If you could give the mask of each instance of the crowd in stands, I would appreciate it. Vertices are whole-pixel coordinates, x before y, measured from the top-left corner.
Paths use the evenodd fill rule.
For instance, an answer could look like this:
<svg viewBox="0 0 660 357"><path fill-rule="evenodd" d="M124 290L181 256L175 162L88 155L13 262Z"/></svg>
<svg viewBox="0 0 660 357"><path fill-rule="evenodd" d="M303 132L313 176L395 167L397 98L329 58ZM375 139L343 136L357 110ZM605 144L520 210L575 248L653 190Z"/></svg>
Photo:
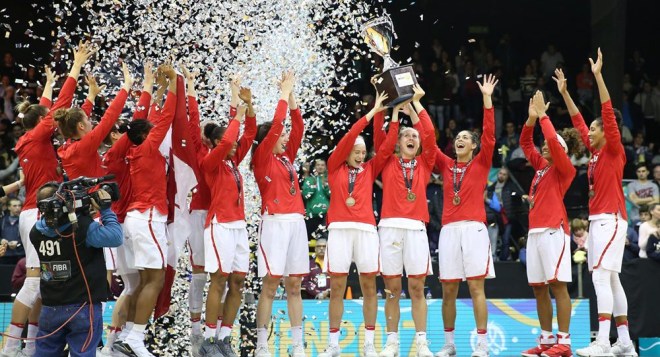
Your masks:
<svg viewBox="0 0 660 357"><path fill-rule="evenodd" d="M550 44L537 57L522 59L510 53L517 52L506 34L494 45L487 39L477 40L476 44L455 49L445 48L439 39L433 40L430 46L417 48L411 56L419 82L426 91L425 105L434 122L438 146L451 157L454 137L462 129L481 130L481 93L476 83L480 74L493 73L500 79L493 95L496 123L497 149L494 153L492 183L484 190L484 200L493 250L493 258L500 261L524 259L524 251L528 208L521 198L528 190L534 171L526 160L519 143L520 132L526 118L527 102L538 89L551 103L548 113L558 130L571 126L570 117L552 78L554 68L563 68L568 74L570 91L574 93L580 110L588 121L601 114L594 107L595 81L586 61L578 68L565 68L563 48ZM638 50L626 58L620 110L622 114L622 140L626 148L627 162L624 174L630 218L629 238L624 259L656 257L660 254L651 252L658 242L649 232L657 229L658 194L660 185L660 155L658 151L660 136L660 78L651 78L648 73L648 64ZM36 103L43 90L44 77L41 69L17 64L11 53L4 53L0 65L0 185L12 182L19 178L19 163L13 147L24 131L16 122L15 106L24 97ZM300 167L302 191L306 206L311 261L318 263L317 239L327 238L325 220L331 193L328 186L325 158L329 152ZM0 264L17 264L24 254L17 231L18 215L24 198L22 190L17 194L0 199L2 215L0 229L1 235ZM574 252L584 251L586 239L586 194L575 185L566 195L566 205L571 219L571 233ZM427 228L431 252L435 252L441 224L443 178L434 175L426 189L431 219ZM586 166L590 155L583 146L580 154L570 157L578 172L575 181L586 182ZM365 94L354 108L354 118L359 118L372 107L375 97ZM374 187L374 211L378 217L382 196L379 180ZM353 85L352 89L366 93L371 91L369 83L364 81ZM373 74L368 66L357 63L357 67L367 79ZM534 138L537 145L543 140L538 129ZM104 103L99 103L95 110L103 111Z"/></svg>

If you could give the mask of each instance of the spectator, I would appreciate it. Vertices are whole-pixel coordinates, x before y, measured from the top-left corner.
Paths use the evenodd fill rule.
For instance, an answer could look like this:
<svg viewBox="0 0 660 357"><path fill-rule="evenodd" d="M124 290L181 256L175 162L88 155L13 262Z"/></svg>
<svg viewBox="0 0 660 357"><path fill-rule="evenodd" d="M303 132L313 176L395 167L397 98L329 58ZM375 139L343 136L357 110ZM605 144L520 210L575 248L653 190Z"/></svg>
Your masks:
<svg viewBox="0 0 660 357"><path fill-rule="evenodd" d="M13 198L8 200L9 213L2 217L0 221L0 235L1 239L0 244L6 245L8 249L4 257L0 258L0 264L16 264L25 254L24 248L21 243L21 239L18 227L19 217L22 207L22 203L19 199Z"/></svg>
<svg viewBox="0 0 660 357"><path fill-rule="evenodd" d="M653 181L660 190L660 164L656 164L653 168Z"/></svg>
<svg viewBox="0 0 660 357"><path fill-rule="evenodd" d="M578 99L581 104L585 106L591 106L593 99L593 88L595 80L590 68L589 64L583 63L581 72L577 75L576 80Z"/></svg>
<svg viewBox="0 0 660 357"><path fill-rule="evenodd" d="M651 234L648 240L646 251L648 258L660 262L660 234L657 230L655 233Z"/></svg>
<svg viewBox="0 0 660 357"><path fill-rule="evenodd" d="M637 175L637 179L628 184L628 199L633 203L633 207L630 209L629 218L633 224L633 225L639 221L639 207L642 205L650 205L659 202L660 196L660 192L657 186L652 182L648 180L649 171L647 166L643 163L637 165L636 173Z"/></svg>
<svg viewBox="0 0 660 357"><path fill-rule="evenodd" d="M441 223L441 219L443 208L443 183L442 176L434 173L431 178L427 187L427 199L430 219L427 228L427 233L430 251L432 259L437 259L437 254L439 235L442 226Z"/></svg>
<svg viewBox="0 0 660 357"><path fill-rule="evenodd" d="M517 132L515 124L510 121L505 124L505 130L502 134L498 140L498 150L502 155L502 165L509 161L514 150L519 147L519 135Z"/></svg>
<svg viewBox="0 0 660 357"><path fill-rule="evenodd" d="M10 80L17 79L20 75L20 71L15 65L15 61L13 56L11 52L6 52L3 56L2 68L0 66L0 74L9 76Z"/></svg>
<svg viewBox="0 0 660 357"><path fill-rule="evenodd" d="M544 77L549 78L551 77L555 70L559 65L564 63L564 59L562 54L556 50L554 44L549 44L546 51L541 55L541 70Z"/></svg>
<svg viewBox="0 0 660 357"><path fill-rule="evenodd" d="M310 259L310 273L303 278L302 287L304 295L303 298L316 299L328 299L330 295L330 277L323 272L323 268L327 241L325 238L320 238L316 240L315 252L315 256Z"/></svg>
<svg viewBox="0 0 660 357"><path fill-rule="evenodd" d="M15 117L14 109L17 105L16 98L15 93L16 95L16 90L14 86L5 87L5 91L4 95L0 100L1 105L0 106L1 110L4 111L4 116L11 121L14 121Z"/></svg>
<svg viewBox="0 0 660 357"><path fill-rule="evenodd" d="M506 96L508 104L507 108L509 120L514 122L516 127L517 126L522 123L524 114L523 113L524 108L522 100L523 99L523 95L517 78L514 78L508 82L506 93Z"/></svg>
<svg viewBox="0 0 660 357"><path fill-rule="evenodd" d="M636 163L634 164L651 162L652 158L652 151L649 146L645 145L645 141L644 134L640 131L634 137L632 145L627 147L628 150L632 157L630 161Z"/></svg>
<svg viewBox="0 0 660 357"><path fill-rule="evenodd" d="M487 206L487 212L494 211L498 213L497 220L498 233L502 231L502 244L500 249L499 260L505 261L510 259L510 245L512 242L512 234L513 224L516 219L513 208L514 200L520 201L522 194L513 182L509 178L510 172L505 168L501 168L497 175L497 181L489 186L486 191L485 202ZM491 247L497 247L493 243L491 241Z"/></svg>
<svg viewBox="0 0 660 357"><path fill-rule="evenodd" d="M651 235L656 235L657 238L660 225L660 204L656 203L649 206L649 210L651 214L651 219L648 221L643 223L639 228L639 258L648 258L649 244L649 239ZM656 249L655 244L652 249Z"/></svg>
<svg viewBox="0 0 660 357"><path fill-rule="evenodd" d="M571 221L571 249L574 253L577 250L581 250L586 251L588 232L588 223L586 224L581 218L576 218Z"/></svg>
<svg viewBox="0 0 660 357"><path fill-rule="evenodd" d="M520 77L519 81L523 97L522 100L523 104L527 102L531 97L537 84L537 77L533 71L533 67L529 64L525 66L524 75Z"/></svg>
<svg viewBox="0 0 660 357"><path fill-rule="evenodd" d="M623 258L623 262L627 262L639 258L640 248L638 244L638 234L635 230L633 226L628 226L626 234L626 239L624 249Z"/></svg>
<svg viewBox="0 0 660 357"><path fill-rule="evenodd" d="M23 286L26 276L26 257L22 257L17 263L14 269L11 280L12 292L18 293Z"/></svg>
<svg viewBox="0 0 660 357"><path fill-rule="evenodd" d="M302 190L302 194L306 204L306 222L308 235L310 240L318 237L322 232L320 227L325 225L325 218L329 204L330 192L327 179L326 164L325 160L317 159L315 162L313 173L304 179Z"/></svg>
<svg viewBox="0 0 660 357"><path fill-rule="evenodd" d="M643 205L639 207L639 221L635 224L632 225L637 233L639 234L639 229L642 224L651 220L651 215L649 211L649 207L645 205Z"/></svg>
<svg viewBox="0 0 660 357"><path fill-rule="evenodd" d="M642 91L635 96L634 103L639 107L644 118L644 132L648 135L650 135L657 132L657 126L655 122L657 118L660 118L660 97L653 92L651 83L647 81L643 85Z"/></svg>

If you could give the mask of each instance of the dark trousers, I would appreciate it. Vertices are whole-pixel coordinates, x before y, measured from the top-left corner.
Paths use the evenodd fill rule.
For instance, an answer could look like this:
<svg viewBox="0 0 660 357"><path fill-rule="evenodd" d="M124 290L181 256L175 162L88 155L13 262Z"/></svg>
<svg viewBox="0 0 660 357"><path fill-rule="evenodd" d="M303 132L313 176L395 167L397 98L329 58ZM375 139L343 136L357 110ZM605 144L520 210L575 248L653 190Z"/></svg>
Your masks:
<svg viewBox="0 0 660 357"><path fill-rule="evenodd" d="M75 357L96 357L96 349L101 339L103 331L103 324L101 303L97 303L92 306L93 315L92 326L90 326L90 310L89 306L85 306L76 314L81 304L54 306L43 306L39 321L39 329L37 337L49 335L62 326L62 328L49 337L36 340L36 351L35 356L46 357L58 357L62 356L65 346L68 344L70 356ZM92 329L92 338L85 351L81 351L89 333ZM67 322L75 313L75 315L67 324Z"/></svg>

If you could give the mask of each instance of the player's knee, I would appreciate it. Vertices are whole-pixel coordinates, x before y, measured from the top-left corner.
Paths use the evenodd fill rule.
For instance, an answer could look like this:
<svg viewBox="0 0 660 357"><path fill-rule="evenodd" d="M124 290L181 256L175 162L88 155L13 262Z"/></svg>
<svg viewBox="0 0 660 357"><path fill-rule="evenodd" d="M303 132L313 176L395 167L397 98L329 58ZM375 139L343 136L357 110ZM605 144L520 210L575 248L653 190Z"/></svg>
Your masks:
<svg viewBox="0 0 660 357"><path fill-rule="evenodd" d="M245 279L244 276L240 275L232 275L229 280L229 285L230 291L232 291L241 292L243 288Z"/></svg>
<svg viewBox="0 0 660 357"><path fill-rule="evenodd" d="M369 281L370 282L363 282L361 283L361 287L362 293L365 298L368 297L373 297L377 295L377 291L376 287L375 280L373 282Z"/></svg>
<svg viewBox="0 0 660 357"><path fill-rule="evenodd" d="M424 280L422 279L409 279L409 293L411 298L424 298Z"/></svg>
<svg viewBox="0 0 660 357"><path fill-rule="evenodd" d="M550 288L552 291L553 295L557 298L557 297L561 297L568 296L568 290L566 284L567 283L556 281L551 283L550 284Z"/></svg>
<svg viewBox="0 0 660 357"><path fill-rule="evenodd" d="M549 293L547 285L543 285L539 286L534 286L532 287L535 298L542 298L548 296Z"/></svg>
<svg viewBox="0 0 660 357"><path fill-rule="evenodd" d="M24 305L30 308L32 308L37 300L40 296L40 278L31 277L26 278L22 288L17 295L16 299Z"/></svg>

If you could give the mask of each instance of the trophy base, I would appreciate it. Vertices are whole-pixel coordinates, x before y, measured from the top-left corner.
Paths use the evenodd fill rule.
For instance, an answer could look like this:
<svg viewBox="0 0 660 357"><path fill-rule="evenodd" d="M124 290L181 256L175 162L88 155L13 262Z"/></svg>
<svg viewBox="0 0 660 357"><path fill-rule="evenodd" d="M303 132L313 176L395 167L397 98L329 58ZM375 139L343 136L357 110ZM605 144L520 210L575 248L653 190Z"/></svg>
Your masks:
<svg viewBox="0 0 660 357"><path fill-rule="evenodd" d="M406 101L412 98L413 94L413 85L417 84L417 80L412 65L403 65L405 66L394 67L388 69L380 75L375 86L378 92L384 92L388 95L388 99L384 101L384 105L391 108L402 102Z"/></svg>

